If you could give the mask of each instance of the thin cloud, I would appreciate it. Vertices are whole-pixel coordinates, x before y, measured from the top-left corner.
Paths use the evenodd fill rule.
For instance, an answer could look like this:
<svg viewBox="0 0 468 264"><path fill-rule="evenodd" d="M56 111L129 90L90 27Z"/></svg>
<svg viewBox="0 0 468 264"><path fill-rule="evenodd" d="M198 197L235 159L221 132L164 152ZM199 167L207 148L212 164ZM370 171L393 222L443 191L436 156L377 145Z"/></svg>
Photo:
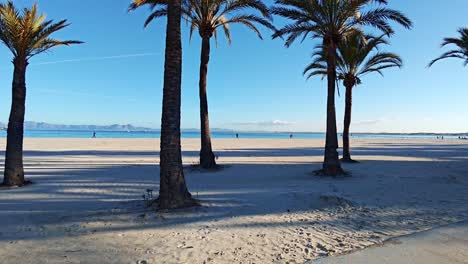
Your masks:
<svg viewBox="0 0 468 264"><path fill-rule="evenodd" d="M145 57L161 55L161 53L140 53L138 54L127 54L110 56L96 57L82 58L63 60L53 61L47 62L43 62L31 64L32 65L50 65L63 63L84 62L93 61L112 60L130 58L141 57Z"/></svg>
<svg viewBox="0 0 468 264"><path fill-rule="evenodd" d="M386 121L383 119L374 119L372 120L366 120L355 122L353 125L359 126L364 125L373 125Z"/></svg>
<svg viewBox="0 0 468 264"><path fill-rule="evenodd" d="M295 123L287 121L279 120L274 120L270 121L257 121L247 122L231 123L231 125L242 126L253 126L268 127L283 126L287 126L295 124Z"/></svg>

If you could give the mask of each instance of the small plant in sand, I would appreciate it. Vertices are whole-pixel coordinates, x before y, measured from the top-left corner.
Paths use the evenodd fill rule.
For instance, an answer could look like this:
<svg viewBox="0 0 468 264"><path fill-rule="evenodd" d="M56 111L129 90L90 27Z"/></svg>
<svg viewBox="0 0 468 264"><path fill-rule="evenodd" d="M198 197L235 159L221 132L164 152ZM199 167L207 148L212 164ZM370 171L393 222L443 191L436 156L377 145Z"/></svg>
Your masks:
<svg viewBox="0 0 468 264"><path fill-rule="evenodd" d="M152 189L148 189L145 191L147 192L142 195L142 197L144 202L147 207L151 206L151 205L154 200L153 195L153 191Z"/></svg>

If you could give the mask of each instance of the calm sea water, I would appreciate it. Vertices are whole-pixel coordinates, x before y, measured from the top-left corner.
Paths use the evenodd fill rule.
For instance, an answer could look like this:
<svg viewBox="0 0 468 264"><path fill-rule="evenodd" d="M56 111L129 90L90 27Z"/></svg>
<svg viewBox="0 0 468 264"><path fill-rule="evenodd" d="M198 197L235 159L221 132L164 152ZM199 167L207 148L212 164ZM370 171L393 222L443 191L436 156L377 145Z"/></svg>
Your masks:
<svg viewBox="0 0 468 264"><path fill-rule="evenodd" d="M25 133L25 137L38 138L88 138L92 137L93 131L59 131L27 130ZM160 138L160 132L128 132L106 131L97 131L95 135L99 138ZM264 139L288 139L291 133L263 132L238 132L239 138ZM430 135L399 135L391 134L393 135L383 134L360 134L352 134L352 138L421 138L436 138L436 136ZM294 138L303 139L321 139L325 138L325 133L292 133ZM212 132L212 138L235 138L236 134L232 132ZM197 132L182 132L182 138L199 138L200 134ZM0 137L6 137L6 131L0 131ZM444 138L457 138L457 136L444 136Z"/></svg>

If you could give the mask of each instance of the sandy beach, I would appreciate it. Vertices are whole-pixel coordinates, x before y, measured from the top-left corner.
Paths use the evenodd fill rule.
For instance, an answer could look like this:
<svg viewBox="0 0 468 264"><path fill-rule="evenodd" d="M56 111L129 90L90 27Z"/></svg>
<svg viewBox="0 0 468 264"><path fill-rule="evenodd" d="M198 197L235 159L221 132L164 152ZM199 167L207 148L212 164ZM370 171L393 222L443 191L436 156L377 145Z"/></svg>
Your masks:
<svg viewBox="0 0 468 264"><path fill-rule="evenodd" d="M25 167L27 178L35 183L24 188L0 189L0 257L10 263L301 263L331 256L341 255L380 244L389 239L468 219L468 143L458 140L390 139L352 139L352 153L360 164L343 164L352 177L340 178L319 177L313 174L322 164L323 140L215 139L213 145L218 163L223 166L222 170L214 172L202 172L191 167L198 162L199 139L183 139L183 159L188 186L193 196L202 201L202 207L172 212L156 212L145 206L142 196L150 188L157 195L159 172L159 139L37 139L27 138L25 142ZM5 149L5 139L1 139L0 149Z"/></svg>
<svg viewBox="0 0 468 264"><path fill-rule="evenodd" d="M421 232L399 237L394 239L387 240L384 245L373 247L346 255L339 256L320 259L315 263L324 264L370 263L377 259L379 263L386 264L405 263L422 264L459 263L467 263L468 259L468 221L463 221L453 224L451 224Z"/></svg>

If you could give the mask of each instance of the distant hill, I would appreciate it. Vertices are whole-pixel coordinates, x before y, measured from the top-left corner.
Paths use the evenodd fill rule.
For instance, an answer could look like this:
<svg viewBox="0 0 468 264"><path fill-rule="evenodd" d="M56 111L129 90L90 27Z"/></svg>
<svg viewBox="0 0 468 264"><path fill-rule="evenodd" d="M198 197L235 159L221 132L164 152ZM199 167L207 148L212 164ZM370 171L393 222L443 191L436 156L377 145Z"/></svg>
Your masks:
<svg viewBox="0 0 468 264"><path fill-rule="evenodd" d="M43 122L25 121L25 130L42 130L46 131L48 130L52 130L83 131L125 131L123 132L132 131L140 131L159 132L160 129L149 128L145 127L139 127L129 124L121 125L123 124L103 125L74 125L54 124ZM229 129L213 128L212 131L215 132L233 132ZM189 128L185 129L180 129L184 132L198 132L201 130L194 128ZM7 128L7 124L0 122L0 130Z"/></svg>
<svg viewBox="0 0 468 264"><path fill-rule="evenodd" d="M74 125L54 124L43 122L25 121L25 130L51 130L86 131L134 131L159 132L161 129L134 126L130 124L96 125ZM468 132L462 133L432 133L428 132L406 133L390 133L383 132L379 133L352 133L358 135L409 135L442 136L468 136ZM213 128L210 131L215 132L230 133L241 132L233 129ZM198 133L200 130L196 128L182 128L181 131L187 133ZM282 132L278 131L274 132L268 131L240 131L246 133L250 132L269 133L291 133L291 131L284 131ZM0 130L6 130L8 124L0 122ZM314 132L296 132L293 133L316 133Z"/></svg>
<svg viewBox="0 0 468 264"><path fill-rule="evenodd" d="M155 131L155 129L143 127L137 127L129 124L123 125L119 124L107 125L75 125L53 124L43 122L39 122L27 121L25 124L25 130L62 130L85 131ZM0 126L1 128L1 123Z"/></svg>

